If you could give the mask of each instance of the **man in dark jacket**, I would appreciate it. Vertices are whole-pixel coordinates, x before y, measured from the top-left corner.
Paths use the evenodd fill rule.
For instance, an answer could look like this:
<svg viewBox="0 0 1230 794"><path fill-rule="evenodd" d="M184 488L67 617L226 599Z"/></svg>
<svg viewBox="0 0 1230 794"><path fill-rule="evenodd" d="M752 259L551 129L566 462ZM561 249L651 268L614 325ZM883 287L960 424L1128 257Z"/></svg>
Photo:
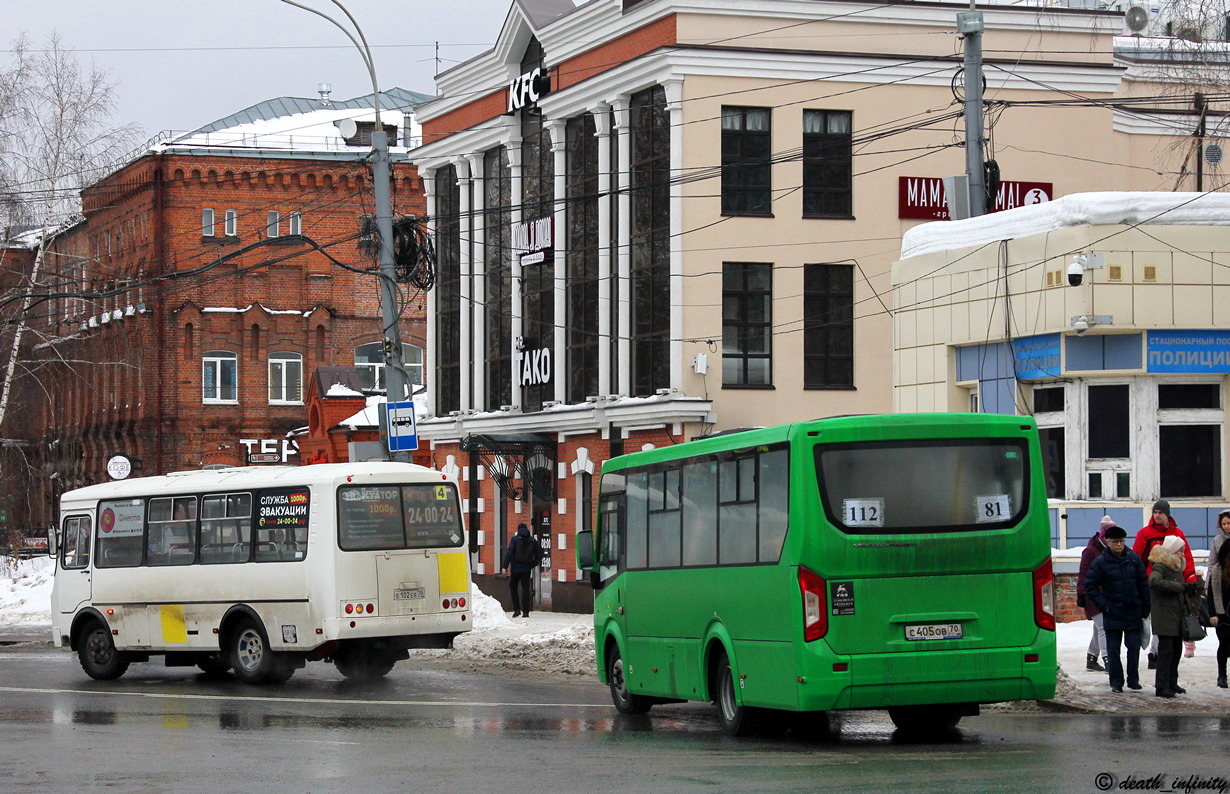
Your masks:
<svg viewBox="0 0 1230 794"><path fill-rule="evenodd" d="M510 597L514 612L512 617L529 617L532 604L531 589L532 571L542 560L542 549L530 533L526 524L523 522L518 525L517 531L504 552L501 569L510 569Z"/></svg>
<svg viewBox="0 0 1230 794"><path fill-rule="evenodd" d="M1149 614L1151 604L1149 587L1144 563L1137 555L1126 547L1126 531L1117 526L1108 528L1106 534L1107 550L1089 566L1085 582L1085 594L1101 611L1107 638L1109 678L1112 691L1121 694L1125 681L1124 668L1119 649L1126 639L1127 659L1126 683L1130 689L1140 690L1138 665L1141 646L1142 619Z"/></svg>

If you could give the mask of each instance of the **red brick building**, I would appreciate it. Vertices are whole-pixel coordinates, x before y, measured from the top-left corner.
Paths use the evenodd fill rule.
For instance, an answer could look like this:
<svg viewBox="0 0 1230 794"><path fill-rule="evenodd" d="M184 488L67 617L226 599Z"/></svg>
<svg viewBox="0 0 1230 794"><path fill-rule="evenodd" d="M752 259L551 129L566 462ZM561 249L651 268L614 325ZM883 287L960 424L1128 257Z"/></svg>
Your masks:
<svg viewBox="0 0 1230 794"><path fill-rule="evenodd" d="M54 519L56 499L64 490L106 480L108 460L126 455L138 477L216 464L244 465L250 452L278 453L285 462L300 462L292 431L307 426L306 377L320 367L356 367L365 389L383 388L379 297L374 245L366 218L374 212L370 167L366 161L374 126L370 96L339 102L284 97L263 103L185 135L158 140L82 193L82 219L48 239L32 322L3 436L23 438L26 465L21 481L9 477L0 495L14 522L39 527ZM383 94L381 122L390 141L394 217L423 216L426 204L407 150L418 141L412 109L424 96L396 89ZM421 380L425 296L403 284L402 336L410 372ZM357 131L345 140L335 124L343 118L356 120Z"/></svg>

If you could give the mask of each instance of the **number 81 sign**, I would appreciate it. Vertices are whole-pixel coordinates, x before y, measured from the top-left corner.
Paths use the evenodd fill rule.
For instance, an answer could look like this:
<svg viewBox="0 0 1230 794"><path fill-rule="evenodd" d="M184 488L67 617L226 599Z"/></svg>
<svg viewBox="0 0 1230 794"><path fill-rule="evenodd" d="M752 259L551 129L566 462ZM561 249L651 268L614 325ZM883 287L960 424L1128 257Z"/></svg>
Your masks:
<svg viewBox="0 0 1230 794"><path fill-rule="evenodd" d="M1005 521L1010 518L1012 514L1009 497L1005 494L997 495L980 496L976 497L976 523L989 523Z"/></svg>

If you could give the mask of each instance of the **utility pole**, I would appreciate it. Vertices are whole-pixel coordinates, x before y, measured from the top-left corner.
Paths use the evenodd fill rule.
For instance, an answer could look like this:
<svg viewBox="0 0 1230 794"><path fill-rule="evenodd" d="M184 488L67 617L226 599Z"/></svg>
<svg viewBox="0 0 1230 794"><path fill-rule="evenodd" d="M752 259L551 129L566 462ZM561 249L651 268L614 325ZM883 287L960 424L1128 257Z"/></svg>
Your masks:
<svg viewBox="0 0 1230 794"><path fill-rule="evenodd" d="M1196 192L1203 192L1204 141L1206 133L1206 121L1207 103L1205 95L1201 92L1195 92L1194 97L1194 106L1199 115L1199 119L1195 135L1197 140L1196 145L1197 152L1196 173Z"/></svg>
<svg viewBox="0 0 1230 794"><path fill-rule="evenodd" d="M985 164L983 158L983 86L982 63L982 33L984 28L983 13L974 9L974 0L970 1L970 11L957 13L957 28L964 42L964 58L963 71L965 94L964 104L966 169L968 184L970 217L980 216L987 213L987 201L985 181Z"/></svg>
<svg viewBox="0 0 1230 794"><path fill-rule="evenodd" d="M281 1L322 17L340 29L359 50L369 74L372 85L374 112L371 159L373 187L379 250L378 256L382 318L382 345L386 365L384 369L387 404L405 401L409 395L402 356L403 352L399 328L399 300L393 244L392 209L388 141L380 117L380 94L372 56L364 34L354 18L339 0L331 0L348 18L358 38L339 22L317 10L291 0ZM409 461L409 452L397 451L391 453L391 459Z"/></svg>

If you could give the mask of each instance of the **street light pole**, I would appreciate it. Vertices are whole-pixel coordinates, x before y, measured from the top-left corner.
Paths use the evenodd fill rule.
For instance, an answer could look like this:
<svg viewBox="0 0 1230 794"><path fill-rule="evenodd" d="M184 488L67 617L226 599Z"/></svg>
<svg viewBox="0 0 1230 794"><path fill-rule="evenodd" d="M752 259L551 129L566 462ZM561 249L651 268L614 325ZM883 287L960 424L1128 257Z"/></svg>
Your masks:
<svg viewBox="0 0 1230 794"><path fill-rule="evenodd" d="M390 185L390 163L387 137L383 129L380 114L380 95L372 57L365 36L353 16L339 0L331 0L346 16L358 35L358 39L343 25L328 15L293 0L281 1L322 17L341 30L359 50L369 74L372 85L375 124L372 133L371 163L379 250L379 267L382 320L382 347L385 352L386 365L384 369L387 403L405 401L409 395L402 357L403 352L399 328L399 302L393 246L392 203ZM392 452L391 457L396 460L410 460L408 452Z"/></svg>

